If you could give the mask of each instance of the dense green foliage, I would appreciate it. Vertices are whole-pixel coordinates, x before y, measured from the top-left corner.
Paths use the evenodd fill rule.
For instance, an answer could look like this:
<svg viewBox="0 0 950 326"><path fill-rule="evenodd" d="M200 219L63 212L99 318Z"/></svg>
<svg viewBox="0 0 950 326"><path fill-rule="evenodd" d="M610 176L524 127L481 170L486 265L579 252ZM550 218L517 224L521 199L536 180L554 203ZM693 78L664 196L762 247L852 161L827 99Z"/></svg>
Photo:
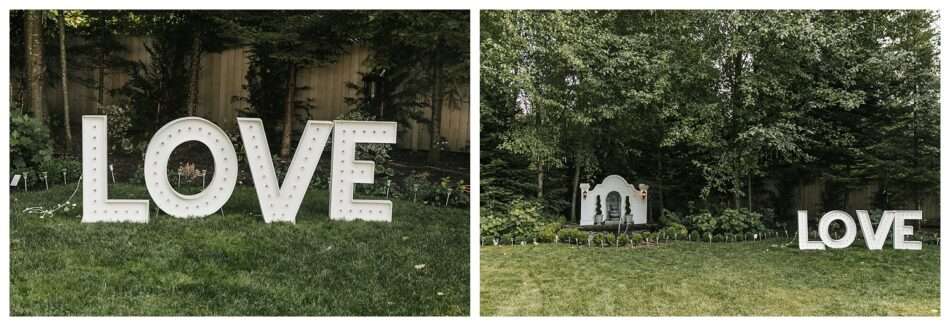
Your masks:
<svg viewBox="0 0 950 326"><path fill-rule="evenodd" d="M856 246L848 249L823 251L803 251L785 245L787 239L730 243L673 242L669 245L629 248L586 248L567 245L509 246L490 246L481 248L481 314L491 316L766 316L868 316L889 315L940 316L940 248L935 245L925 245L922 251L896 251L889 248L879 252ZM895 275L914 275L900 278Z"/></svg>
<svg viewBox="0 0 950 326"><path fill-rule="evenodd" d="M481 18L481 119L482 205L501 215L517 197L541 201L544 213L563 216L571 223L579 219L572 204L578 182L597 183L608 174L620 174L632 183L650 184L651 223L668 210L682 216L708 211L723 223L722 232L747 232L760 226L751 224L752 214L723 210L744 208L762 215L767 228L794 224L794 200L801 185L820 179L826 181L824 209L841 209L847 201L847 191L874 184L880 186L868 209L918 208L925 194L939 192L939 40L936 11L486 11Z"/></svg>
<svg viewBox="0 0 950 326"><path fill-rule="evenodd" d="M27 169L33 168L38 166L52 157L52 150L49 129L41 122L37 119L26 114L15 112L11 112L10 117L10 127L11 131L10 138L10 169L15 173Z"/></svg>
<svg viewBox="0 0 950 326"><path fill-rule="evenodd" d="M310 190L295 224L265 224L259 214L258 201L253 187L239 187L220 213L200 219L179 219L153 213L148 224L81 224L76 209L44 218L23 212L27 207L52 206L69 196L75 185L54 187L48 192L14 192L11 197L10 234L10 307L12 315L283 315L469 315L469 217L467 209L433 207L395 199L392 223L330 221L327 217L327 191ZM110 198L148 198L144 186L121 184L110 188Z"/></svg>
<svg viewBox="0 0 950 326"><path fill-rule="evenodd" d="M534 238L538 236L544 225L544 217L540 214L541 207L537 202L517 200L510 205L510 209L503 214L497 215L490 210L483 210L481 216L481 222L480 224L481 234L485 236L500 237Z"/></svg>

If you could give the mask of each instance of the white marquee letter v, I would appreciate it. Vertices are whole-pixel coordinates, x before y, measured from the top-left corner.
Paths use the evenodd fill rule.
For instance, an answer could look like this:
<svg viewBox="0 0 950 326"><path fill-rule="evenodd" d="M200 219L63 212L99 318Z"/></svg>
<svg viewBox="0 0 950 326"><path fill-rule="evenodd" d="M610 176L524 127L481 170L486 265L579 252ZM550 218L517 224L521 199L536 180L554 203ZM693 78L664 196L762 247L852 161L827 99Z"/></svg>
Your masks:
<svg viewBox="0 0 950 326"><path fill-rule="evenodd" d="M301 204L332 130L333 123L326 121L308 121L284 179L282 186L278 185L277 177L271 156L262 121L256 118L238 118L238 123L262 213L265 222L288 222L295 223L296 214Z"/></svg>

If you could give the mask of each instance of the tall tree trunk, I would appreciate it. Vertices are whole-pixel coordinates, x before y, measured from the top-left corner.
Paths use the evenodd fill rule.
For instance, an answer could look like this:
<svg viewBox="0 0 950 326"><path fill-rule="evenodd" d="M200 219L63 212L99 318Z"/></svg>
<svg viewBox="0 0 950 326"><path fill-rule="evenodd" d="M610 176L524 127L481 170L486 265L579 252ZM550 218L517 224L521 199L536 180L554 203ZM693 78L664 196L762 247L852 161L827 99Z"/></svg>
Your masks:
<svg viewBox="0 0 950 326"><path fill-rule="evenodd" d="M293 114L295 105L296 77L297 68L295 64L290 64L289 69L289 75L287 83L287 94L284 111L284 123L280 151L280 156L283 160L289 158L291 138L293 130L294 120Z"/></svg>
<svg viewBox="0 0 950 326"><path fill-rule="evenodd" d="M657 187L656 185L657 200L659 208L660 215L661 217L665 208L664 199L664 195L663 172L664 174L663 165L663 153L659 152L657 163Z"/></svg>
<svg viewBox="0 0 950 326"><path fill-rule="evenodd" d="M104 104L104 91L105 87L104 83L105 67L104 59L100 57L100 61L99 66L97 69L97 114L101 114L101 111Z"/></svg>
<svg viewBox="0 0 950 326"><path fill-rule="evenodd" d="M67 63L67 57L65 39L65 11L61 10L58 17L59 39L60 61L62 89L64 123L66 143L66 153L71 153L73 148L72 145L72 137L70 119L69 97L68 88Z"/></svg>
<svg viewBox="0 0 950 326"><path fill-rule="evenodd" d="M105 91L105 71L107 68L106 58L107 52L105 45L100 45L100 48L98 48L97 75L97 114L102 114L102 108L104 104L105 96L104 89ZM108 30L108 24L106 20L101 20L103 31Z"/></svg>
<svg viewBox="0 0 950 326"><path fill-rule="evenodd" d="M544 169L544 164L543 162L539 162L538 166L537 181L537 198L542 199L543 199L543 191Z"/></svg>
<svg viewBox="0 0 950 326"><path fill-rule="evenodd" d="M918 173L919 159L919 149L918 126L916 103L913 100L911 104L913 127L913 140L912 144L913 150L913 169L914 173ZM913 198L915 206L915 210L922 210L922 203L920 189L921 188L919 183L915 181L913 184ZM915 86L914 96L917 96L917 87Z"/></svg>
<svg viewBox="0 0 950 326"><path fill-rule="evenodd" d="M576 159L575 162L572 187L571 213L571 220L569 221L574 222L577 215L577 204L578 198L579 180L581 168L581 161Z"/></svg>
<svg viewBox="0 0 950 326"><path fill-rule="evenodd" d="M379 108L378 119L384 120L385 109L386 95L389 92L386 92L386 86L384 77L383 76L384 72L378 76L377 81L373 86L373 98L377 101Z"/></svg>
<svg viewBox="0 0 950 326"><path fill-rule="evenodd" d="M752 197L752 176L750 173L747 177L748 182L747 183L747 193L748 207L751 212L753 208L752 205L753 200Z"/></svg>
<svg viewBox="0 0 950 326"><path fill-rule="evenodd" d="M201 50L201 45L200 34L197 32L193 32L190 59L190 75L188 97L186 101L187 111L189 116L193 116L197 110L198 101L197 100L199 89L199 83L201 64L200 62L202 53Z"/></svg>
<svg viewBox="0 0 950 326"><path fill-rule="evenodd" d="M43 59L43 11L37 10L28 10L25 14L24 30L26 57L26 74L29 97L28 102L28 106L35 118L46 124L47 120L43 99L43 92L45 69Z"/></svg>
<svg viewBox="0 0 950 326"><path fill-rule="evenodd" d="M741 176L735 176L735 179L733 180L734 194L735 209L737 209L741 208L741 195L740 197L741 189Z"/></svg>
<svg viewBox="0 0 950 326"><path fill-rule="evenodd" d="M441 140L441 128L442 106L443 99L441 67L441 63L434 63L433 82L431 111L431 119L429 127L430 141L431 143L428 155L428 161L433 162L440 162L442 141Z"/></svg>

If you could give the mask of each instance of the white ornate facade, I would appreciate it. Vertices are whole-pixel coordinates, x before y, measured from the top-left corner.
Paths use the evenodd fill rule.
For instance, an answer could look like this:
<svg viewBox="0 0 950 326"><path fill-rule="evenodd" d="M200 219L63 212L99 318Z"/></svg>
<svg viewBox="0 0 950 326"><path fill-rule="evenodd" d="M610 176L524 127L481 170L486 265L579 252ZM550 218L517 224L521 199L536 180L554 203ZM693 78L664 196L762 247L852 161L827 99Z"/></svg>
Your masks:
<svg viewBox="0 0 950 326"><path fill-rule="evenodd" d="M647 224L648 185L640 184L638 188L626 182L624 178L618 175L610 175L592 189L588 183L580 183L581 197L581 226L611 224Z"/></svg>

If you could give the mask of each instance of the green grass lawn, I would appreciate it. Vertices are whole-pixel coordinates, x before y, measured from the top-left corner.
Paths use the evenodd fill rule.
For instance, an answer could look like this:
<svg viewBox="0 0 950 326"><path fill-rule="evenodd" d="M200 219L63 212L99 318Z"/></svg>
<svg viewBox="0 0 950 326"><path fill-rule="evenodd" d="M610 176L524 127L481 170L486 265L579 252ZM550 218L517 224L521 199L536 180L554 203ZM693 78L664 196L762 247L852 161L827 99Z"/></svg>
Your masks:
<svg viewBox="0 0 950 326"><path fill-rule="evenodd" d="M487 246L481 248L481 315L508 315L599 316L604 315L659 316L709 315L720 316L751 315L921 315L928 316L939 315L939 246L925 243L922 251L896 251L889 247L882 251L868 251L861 240L845 250L799 251L796 243L788 247L783 246L789 241L775 239L755 242L719 243L675 242L654 247L618 248L579 248L564 244L546 244L534 246Z"/></svg>
<svg viewBox="0 0 950 326"><path fill-rule="evenodd" d="M467 210L426 206L395 200L392 223L329 221L326 190L310 190L298 214L296 225L286 223L264 224L253 187L239 186L221 214L190 220L155 215L155 205L148 224L107 223L82 225L77 210L47 219L21 212L29 206L52 206L68 197L76 185L54 187L49 192L11 193L11 315L467 315L469 308L469 215ZM111 198L148 199L144 186L120 185L110 188Z"/></svg>

